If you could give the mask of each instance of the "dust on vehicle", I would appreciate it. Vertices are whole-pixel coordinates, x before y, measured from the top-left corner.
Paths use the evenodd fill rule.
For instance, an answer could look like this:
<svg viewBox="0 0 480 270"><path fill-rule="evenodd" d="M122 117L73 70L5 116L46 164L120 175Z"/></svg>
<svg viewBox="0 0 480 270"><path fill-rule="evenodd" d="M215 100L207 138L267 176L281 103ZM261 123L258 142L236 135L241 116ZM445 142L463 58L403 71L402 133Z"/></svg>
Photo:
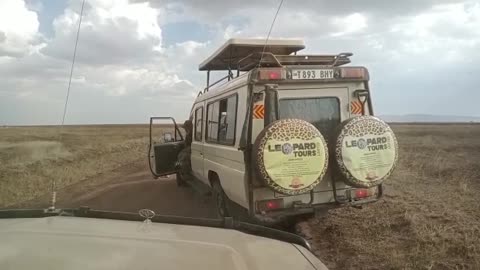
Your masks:
<svg viewBox="0 0 480 270"><path fill-rule="evenodd" d="M369 74L367 68L360 66L349 66L351 53L341 53L334 55L298 54L305 46L302 40L270 40L266 43L261 39L231 39L199 65L199 71L206 71L207 85L198 95L192 107L189 120L185 121L186 139L182 137L179 126L174 121L175 129L174 141L150 145L150 160L152 173L156 176L176 173L178 185L190 185L201 191L214 194L219 216L240 216L244 214L256 221L269 224L343 205L355 205L373 202L382 197L382 184L394 170L398 156L396 136L388 125L374 116L369 86ZM211 75L218 71L226 72L226 76L211 83Z"/></svg>

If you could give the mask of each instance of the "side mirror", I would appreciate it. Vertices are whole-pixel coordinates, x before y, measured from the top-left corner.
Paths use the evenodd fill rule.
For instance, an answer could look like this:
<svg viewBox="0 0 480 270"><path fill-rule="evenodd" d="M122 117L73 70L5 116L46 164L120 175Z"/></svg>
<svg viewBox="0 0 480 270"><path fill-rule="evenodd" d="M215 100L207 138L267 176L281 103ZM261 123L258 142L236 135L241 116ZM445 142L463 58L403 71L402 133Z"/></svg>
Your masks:
<svg viewBox="0 0 480 270"><path fill-rule="evenodd" d="M174 141L172 134L173 133L168 132L163 134L164 142L170 142Z"/></svg>

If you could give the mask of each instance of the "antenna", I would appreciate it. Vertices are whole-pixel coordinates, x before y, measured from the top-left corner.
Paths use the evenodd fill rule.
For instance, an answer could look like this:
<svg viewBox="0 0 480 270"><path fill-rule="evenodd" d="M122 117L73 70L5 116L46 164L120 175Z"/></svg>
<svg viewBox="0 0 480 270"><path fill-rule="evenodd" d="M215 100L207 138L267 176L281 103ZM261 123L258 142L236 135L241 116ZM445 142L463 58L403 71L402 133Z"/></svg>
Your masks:
<svg viewBox="0 0 480 270"><path fill-rule="evenodd" d="M275 23L280 10L283 4L284 0L281 0L274 17L271 25L267 36L265 42L261 55L260 59L258 63L257 68L259 67L263 58L268 42L270 36L274 25Z"/></svg>
<svg viewBox="0 0 480 270"><path fill-rule="evenodd" d="M66 114L67 110L69 97L70 93L71 84L73 75L74 65L76 57L76 54L80 31L82 20L83 15L84 7L86 0L83 0L82 3L79 19L78 27L76 35L75 44L73 54L70 71L68 87L67 88L64 107L62 120L59 133L59 142L63 141L62 140L62 132L65 121ZM48 207L49 211L51 211L55 210L56 200L56 178L52 179L52 191L51 204L49 208ZM58 155L57 158L58 160Z"/></svg>

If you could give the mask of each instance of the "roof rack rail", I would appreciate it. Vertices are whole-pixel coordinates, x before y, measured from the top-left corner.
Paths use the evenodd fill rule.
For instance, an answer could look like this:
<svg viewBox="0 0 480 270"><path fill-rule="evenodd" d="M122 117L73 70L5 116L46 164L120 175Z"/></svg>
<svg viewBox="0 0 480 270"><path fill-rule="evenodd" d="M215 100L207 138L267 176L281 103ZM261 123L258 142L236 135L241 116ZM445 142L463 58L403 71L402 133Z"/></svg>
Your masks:
<svg viewBox="0 0 480 270"><path fill-rule="evenodd" d="M241 59L237 62L237 69L241 71L247 71L252 69L256 67L256 66L267 67L282 67L282 65L275 55L269 52L261 53L256 52L249 55ZM246 62L246 64L242 66L242 62Z"/></svg>
<svg viewBox="0 0 480 270"><path fill-rule="evenodd" d="M263 53L263 58L261 53L253 53L242 59L238 61L238 65L237 66L238 70L245 71L251 70L257 66L262 67L281 67L285 65L315 65L338 66L350 63L349 57L353 55L352 53L341 53L337 55L274 55L268 52L269 53Z"/></svg>
<svg viewBox="0 0 480 270"><path fill-rule="evenodd" d="M231 80L229 79L233 79L233 74L230 70L229 74L223 77L215 82L211 84L208 84L207 87L204 88L203 93L204 93L208 92L209 88L214 86L223 81L226 79ZM208 81L207 83L209 83Z"/></svg>
<svg viewBox="0 0 480 270"><path fill-rule="evenodd" d="M344 64L336 64L343 60L347 59L349 64L350 62L349 57L353 56L353 53L349 52L342 52L344 53L339 53L335 58L334 63L333 61L332 66L337 66L342 65Z"/></svg>

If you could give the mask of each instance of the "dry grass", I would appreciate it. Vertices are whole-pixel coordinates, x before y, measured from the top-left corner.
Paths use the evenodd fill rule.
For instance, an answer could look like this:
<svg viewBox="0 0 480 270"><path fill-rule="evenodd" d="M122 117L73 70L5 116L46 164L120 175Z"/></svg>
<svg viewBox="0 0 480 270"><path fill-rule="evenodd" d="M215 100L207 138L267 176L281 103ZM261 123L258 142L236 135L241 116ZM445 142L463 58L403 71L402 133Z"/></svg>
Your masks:
<svg viewBox="0 0 480 270"><path fill-rule="evenodd" d="M57 187L60 188L81 181L97 174L106 172L140 159L146 159L148 139L148 125L116 125L114 126L69 126L63 128L61 138L58 127L20 127L0 128L0 207L5 207L29 200L50 191L52 179L56 179ZM161 136L161 129L155 129L157 139Z"/></svg>
<svg viewBox="0 0 480 270"><path fill-rule="evenodd" d="M475 197L480 191L480 125L394 125L400 145L400 162L395 174L386 184L386 191L383 199L362 209L344 208L333 210L324 220L312 219L303 224L310 229L315 254L332 269L480 269L480 201ZM49 192L52 179L56 179L60 187L75 183L94 175L127 165L133 161L146 158L148 127L139 125L122 126L81 126L64 128L61 142L58 136L58 127L44 127L0 128L0 207L19 203ZM165 130L157 130L156 139Z"/></svg>
<svg viewBox="0 0 480 270"><path fill-rule="evenodd" d="M398 137L400 146L400 162L395 174L386 184L386 192L383 200L360 209L346 208L333 210L328 217L322 220L312 219L305 224L310 228L316 255L320 258L332 269L480 269L480 202L476 197L480 191L480 125L393 125Z"/></svg>

